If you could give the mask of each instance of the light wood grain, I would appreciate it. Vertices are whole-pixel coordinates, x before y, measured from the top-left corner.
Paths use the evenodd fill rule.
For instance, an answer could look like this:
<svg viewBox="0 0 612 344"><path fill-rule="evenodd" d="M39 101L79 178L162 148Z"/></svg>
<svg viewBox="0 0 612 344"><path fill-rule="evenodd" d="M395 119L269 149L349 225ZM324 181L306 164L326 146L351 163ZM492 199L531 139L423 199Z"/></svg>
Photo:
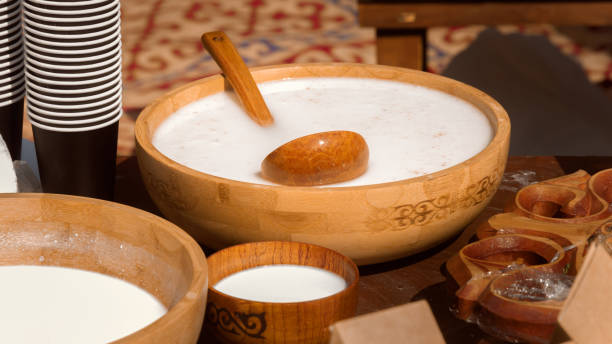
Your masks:
<svg viewBox="0 0 612 344"><path fill-rule="evenodd" d="M208 257L210 282L208 293L208 306L204 333L213 335L225 342L234 343L293 343L298 344L327 343L329 336L329 326L337 321L351 317L355 314L357 302L357 288L359 272L355 264L348 258L334 251L318 246L294 242L259 242L234 246L217 252ZM311 266L331 271L341 276L347 282L347 288L338 293L325 298L302 302L280 303L258 302L236 298L220 292L213 288L218 281L236 272L255 267L274 264L289 264ZM249 329L246 324L252 325Z"/></svg>
<svg viewBox="0 0 612 344"><path fill-rule="evenodd" d="M76 268L97 272L116 277L141 287L159 299L170 310L164 316L141 330L114 342L118 344L159 343L193 344L197 342L203 320L206 302L207 268L205 256L196 242L178 227L156 216L134 208L100 200L71 196L47 194L0 194L0 236L2 243L0 254L0 265L43 265Z"/></svg>
<svg viewBox="0 0 612 344"><path fill-rule="evenodd" d="M350 257L360 265L386 261L413 254L434 246L455 234L477 216L493 196L501 180L507 158L510 134L510 121L504 109L494 100L481 91L456 81L436 75L402 68L374 65L321 63L274 66L251 69L257 82L290 78L319 77L355 77L388 80L425 86L453 95L474 105L488 118L494 130L494 136L488 146L477 155L457 165L425 176L388 183L355 187L329 188L293 187L251 184L214 176L196 171L169 159L158 151L151 143L156 129L164 120L178 109L200 98L223 91L223 77L215 76L197 81L166 94L143 110L135 124L136 152L144 183L152 199L167 218L179 225L199 241L209 247L216 249L243 242L274 240L289 240L313 243L333 249Z"/></svg>
<svg viewBox="0 0 612 344"><path fill-rule="evenodd" d="M240 100L246 112L254 121L260 125L265 126L271 125L274 121L272 116L262 96L247 67L227 35L223 32L218 31L214 32L204 33L201 38L203 45L219 66Z"/></svg>

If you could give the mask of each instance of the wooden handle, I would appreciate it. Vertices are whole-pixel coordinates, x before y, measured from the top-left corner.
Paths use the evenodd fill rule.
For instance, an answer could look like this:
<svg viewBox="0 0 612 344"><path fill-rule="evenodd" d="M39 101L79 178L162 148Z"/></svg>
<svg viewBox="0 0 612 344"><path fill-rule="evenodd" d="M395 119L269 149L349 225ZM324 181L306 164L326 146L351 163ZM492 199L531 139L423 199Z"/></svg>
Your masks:
<svg viewBox="0 0 612 344"><path fill-rule="evenodd" d="M222 31L204 33L201 38L204 47L208 51L219 66L241 101L245 110L250 117L261 126L266 126L271 125L274 121L266 104L254 80L247 67L227 35Z"/></svg>

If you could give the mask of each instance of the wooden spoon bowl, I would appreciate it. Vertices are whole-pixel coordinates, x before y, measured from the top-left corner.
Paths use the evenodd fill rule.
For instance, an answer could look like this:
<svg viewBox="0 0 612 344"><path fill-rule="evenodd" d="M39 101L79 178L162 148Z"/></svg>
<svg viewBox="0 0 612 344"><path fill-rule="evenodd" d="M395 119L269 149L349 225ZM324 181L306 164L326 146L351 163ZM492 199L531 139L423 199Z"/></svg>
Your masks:
<svg viewBox="0 0 612 344"><path fill-rule="evenodd" d="M284 144L273 151L263 161L261 167L262 176L269 180L280 184L298 186L310 186L336 183L353 179L361 175L366 171L369 157L369 150L366 142L360 134L350 131L330 131L326 132L313 134L301 137Z"/></svg>

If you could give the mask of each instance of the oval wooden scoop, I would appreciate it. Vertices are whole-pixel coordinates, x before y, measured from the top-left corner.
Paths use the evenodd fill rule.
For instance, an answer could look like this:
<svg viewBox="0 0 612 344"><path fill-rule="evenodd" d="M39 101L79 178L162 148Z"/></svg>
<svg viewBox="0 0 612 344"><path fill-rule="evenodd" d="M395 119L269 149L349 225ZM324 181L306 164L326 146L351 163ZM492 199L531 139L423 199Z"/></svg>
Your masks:
<svg viewBox="0 0 612 344"><path fill-rule="evenodd" d="M330 131L303 136L282 145L269 154L263 161L261 165L261 172L263 177L276 183L293 186L309 186L331 184L353 179L366 172L369 156L369 149L364 139L360 134L350 131Z"/></svg>
<svg viewBox="0 0 612 344"><path fill-rule="evenodd" d="M267 126L273 124L274 120L250 72L227 35L223 31L204 33L201 38L204 47L210 54L221 69L225 77L236 93L248 115L257 123L262 126Z"/></svg>

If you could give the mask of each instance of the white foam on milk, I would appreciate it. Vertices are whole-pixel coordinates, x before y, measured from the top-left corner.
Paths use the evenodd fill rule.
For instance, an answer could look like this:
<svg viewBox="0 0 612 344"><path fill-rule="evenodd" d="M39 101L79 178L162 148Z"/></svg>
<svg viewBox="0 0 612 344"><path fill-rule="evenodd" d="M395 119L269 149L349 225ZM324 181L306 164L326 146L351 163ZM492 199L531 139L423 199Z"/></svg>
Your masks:
<svg viewBox="0 0 612 344"><path fill-rule="evenodd" d="M147 292L134 285L116 278L93 272L69 268L45 266L0 266L0 323L2 327L0 334L0 343L79 343L108 343L130 334L150 324L166 313L166 309L157 299Z"/></svg>
<svg viewBox="0 0 612 344"><path fill-rule="evenodd" d="M302 302L327 297L337 293L346 288L346 282L342 277L332 272L317 267L286 264L276 264L257 267L241 271L230 275L219 281L214 287L217 291L239 298L262 302Z"/></svg>
<svg viewBox="0 0 612 344"><path fill-rule="evenodd" d="M221 93L200 99L180 109L158 127L152 143L161 153L182 164L205 173L235 180L263 184L272 184L259 176L261 161L276 147L301 136L331 130L350 130L361 134L369 145L370 157L367 173L357 178L334 186L366 185L395 181L420 176L450 167L468 159L483 150L491 140L494 133L489 121L481 111L465 101L437 90L393 81L353 78L307 78L268 82L258 84L276 122L270 127L260 127L249 118L230 94Z"/></svg>

